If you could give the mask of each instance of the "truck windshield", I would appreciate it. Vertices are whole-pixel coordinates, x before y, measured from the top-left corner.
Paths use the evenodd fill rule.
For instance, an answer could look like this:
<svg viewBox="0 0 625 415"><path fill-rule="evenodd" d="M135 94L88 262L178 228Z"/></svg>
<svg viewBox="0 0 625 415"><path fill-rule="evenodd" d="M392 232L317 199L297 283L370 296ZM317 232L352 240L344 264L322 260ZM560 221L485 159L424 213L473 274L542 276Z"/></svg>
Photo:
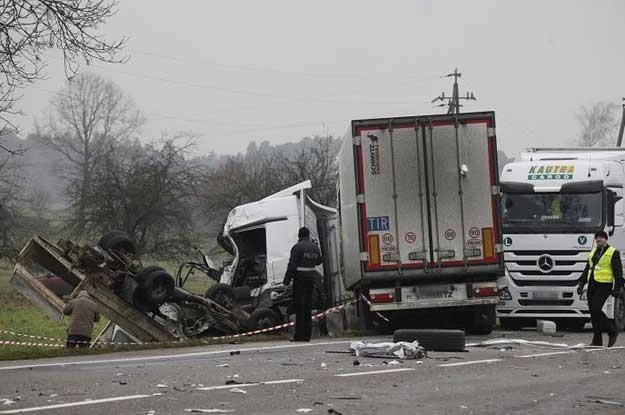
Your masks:
<svg viewBox="0 0 625 415"><path fill-rule="evenodd" d="M598 193L576 194L548 193L516 194L504 193L502 200L502 217L504 232L529 232L534 231L541 232L550 231L578 233L583 231L592 232L603 226L602 204L602 193Z"/></svg>

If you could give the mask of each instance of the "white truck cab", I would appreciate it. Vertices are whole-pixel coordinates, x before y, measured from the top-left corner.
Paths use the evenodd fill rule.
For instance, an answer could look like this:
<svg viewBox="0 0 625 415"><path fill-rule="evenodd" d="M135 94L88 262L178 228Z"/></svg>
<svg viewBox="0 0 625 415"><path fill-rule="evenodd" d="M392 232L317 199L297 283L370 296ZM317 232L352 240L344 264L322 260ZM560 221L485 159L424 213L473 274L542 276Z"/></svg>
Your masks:
<svg viewBox="0 0 625 415"><path fill-rule="evenodd" d="M593 245L594 232L605 229L609 236L609 243L623 253L625 246L623 187L625 183L625 150L592 148L564 149L533 148L522 154L520 161L506 164L501 175L503 244L506 273L499 281L500 303L497 308L497 315L503 328L518 328L538 318L554 319L570 328L581 328L590 318L585 296L576 294L576 287ZM622 321L622 302L618 311Z"/></svg>

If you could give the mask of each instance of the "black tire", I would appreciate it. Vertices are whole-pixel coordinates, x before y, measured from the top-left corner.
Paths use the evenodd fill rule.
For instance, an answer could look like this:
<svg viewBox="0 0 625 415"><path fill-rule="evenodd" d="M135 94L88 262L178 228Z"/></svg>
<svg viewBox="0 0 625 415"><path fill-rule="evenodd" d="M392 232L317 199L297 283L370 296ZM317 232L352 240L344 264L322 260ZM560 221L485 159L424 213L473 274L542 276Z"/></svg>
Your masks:
<svg viewBox="0 0 625 415"><path fill-rule="evenodd" d="M464 332L460 330L426 329L401 329L394 332L393 341L396 342L402 341L409 342L418 341L420 345L426 350L437 351L465 351L465 336Z"/></svg>
<svg viewBox="0 0 625 415"><path fill-rule="evenodd" d="M148 267L139 274L145 273L136 281L139 283L138 292L138 297L140 298L141 302L151 306L157 307L164 303L173 293L175 286L175 281L173 277L163 269L154 269L160 267ZM144 271L151 271L149 272L144 273Z"/></svg>
<svg viewBox="0 0 625 415"><path fill-rule="evenodd" d="M496 325L496 313L495 304L490 306L480 307L474 311L471 323L466 327L466 331L468 334L481 335L487 335L492 332Z"/></svg>
<svg viewBox="0 0 625 415"><path fill-rule="evenodd" d="M227 306L231 303L235 303L235 296L233 288L227 284L217 283L210 287L205 293L204 297L212 300L223 306Z"/></svg>
<svg viewBox="0 0 625 415"><path fill-rule="evenodd" d="M502 329L506 330L515 331L521 330L524 326L525 320L520 318L499 318L499 322Z"/></svg>
<svg viewBox="0 0 625 415"><path fill-rule="evenodd" d="M556 324L558 328L564 330L574 332L579 332L583 330L588 320L584 319L565 318L565 319L556 320Z"/></svg>
<svg viewBox="0 0 625 415"><path fill-rule="evenodd" d="M108 233L107 233L100 238L98 245L102 248L106 250L110 250L118 252L128 256L132 256L136 255L136 249L134 244L127 234L120 231L113 231Z"/></svg>
<svg viewBox="0 0 625 415"><path fill-rule="evenodd" d="M265 308L258 308L252 312L246 322L246 327L250 330L256 330L274 327L283 323L279 313L271 309ZM279 330L274 331L278 332Z"/></svg>

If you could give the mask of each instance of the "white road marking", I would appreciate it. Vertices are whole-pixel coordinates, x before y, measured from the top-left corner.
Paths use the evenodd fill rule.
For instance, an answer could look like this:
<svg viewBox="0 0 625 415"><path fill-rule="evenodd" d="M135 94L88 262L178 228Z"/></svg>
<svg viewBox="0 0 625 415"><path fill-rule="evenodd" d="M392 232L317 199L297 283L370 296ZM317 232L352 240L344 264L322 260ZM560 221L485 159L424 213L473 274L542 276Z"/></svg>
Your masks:
<svg viewBox="0 0 625 415"><path fill-rule="evenodd" d="M605 347L603 348L596 348L584 350L587 352L605 351L614 350L625 349L625 346L614 346L610 348Z"/></svg>
<svg viewBox="0 0 625 415"><path fill-rule="evenodd" d="M275 346L254 347L246 348L235 348L223 350L218 350L180 354L175 354L151 356L131 357L113 359L93 360L71 361L37 364L32 364L9 366L0 366L0 370L10 370L52 367L73 366L131 362L152 361L215 355L228 354L231 352L250 352L308 347L348 344L352 341L335 341L333 342L303 343L301 344L287 344Z"/></svg>
<svg viewBox="0 0 625 415"><path fill-rule="evenodd" d="M469 361L465 362L451 363L438 365L438 367L453 367L469 365L485 363L490 363L502 361L502 359L484 359L486 360Z"/></svg>
<svg viewBox="0 0 625 415"><path fill-rule="evenodd" d="M86 400L75 402L42 406L36 407L24 408L0 411L0 414L15 414L38 411L71 407L97 404L129 400L138 399L142 399L151 397L154 395L131 395L129 396L124 396L90 400Z"/></svg>
<svg viewBox="0 0 625 415"><path fill-rule="evenodd" d="M195 389L197 390L203 391L218 390L235 388L240 388L253 386L266 385L282 384L291 383L300 383L306 381L303 379L286 379L282 380L268 381L263 382L253 383L234 384L228 385L224 385L205 387L201 387Z"/></svg>
<svg viewBox="0 0 625 415"><path fill-rule="evenodd" d="M339 374L333 375L336 377L344 377L361 376L379 374L392 373L396 372L411 371L416 370L413 368L398 368L400 369L381 370L375 371L361 372L349 373Z"/></svg>
<svg viewBox="0 0 625 415"><path fill-rule="evenodd" d="M551 352L541 353L526 355L515 355L514 357L520 358L524 358L541 357L546 356L559 355L575 353L575 351L558 351L556 352Z"/></svg>

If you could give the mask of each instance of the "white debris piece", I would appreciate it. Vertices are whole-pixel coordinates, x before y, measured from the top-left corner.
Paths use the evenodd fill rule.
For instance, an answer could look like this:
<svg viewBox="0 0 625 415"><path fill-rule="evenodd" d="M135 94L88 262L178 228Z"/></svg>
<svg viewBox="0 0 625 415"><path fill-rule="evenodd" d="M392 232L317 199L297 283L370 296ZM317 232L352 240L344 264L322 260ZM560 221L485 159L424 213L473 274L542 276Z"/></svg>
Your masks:
<svg viewBox="0 0 625 415"><path fill-rule="evenodd" d="M195 409L191 408L193 409L185 409L185 412L196 413L230 413L234 412L234 410L228 409Z"/></svg>
<svg viewBox="0 0 625 415"><path fill-rule="evenodd" d="M157 384L156 387L161 388L166 388L169 387L165 384Z"/></svg>
<svg viewBox="0 0 625 415"><path fill-rule="evenodd" d="M321 368L323 369L327 369L327 364L322 362L320 365Z"/></svg>
<svg viewBox="0 0 625 415"><path fill-rule="evenodd" d="M552 321L544 320L537 320L537 331L540 333L547 335L551 335L556 334L556 323Z"/></svg>
<svg viewBox="0 0 625 415"><path fill-rule="evenodd" d="M234 388L230 389L230 392L243 394L247 394L247 391L244 390L239 388Z"/></svg>
<svg viewBox="0 0 625 415"><path fill-rule="evenodd" d="M11 405L17 403L14 400L6 398L0 398L0 403L1 401L3 405Z"/></svg>
<svg viewBox="0 0 625 415"><path fill-rule="evenodd" d="M218 365L216 366L222 368L229 367L229 364L228 365L227 363Z"/></svg>
<svg viewBox="0 0 625 415"><path fill-rule="evenodd" d="M351 343L349 349L351 352L357 356L370 357L393 357L403 359L415 359L422 358L426 355L424 350L417 341L409 342L396 342L370 343L366 341L357 341Z"/></svg>
<svg viewBox="0 0 625 415"><path fill-rule="evenodd" d="M312 412L312 409L308 408L299 408L301 409L297 409L296 412L301 413L305 413Z"/></svg>
<svg viewBox="0 0 625 415"><path fill-rule="evenodd" d="M145 415L154 415L157 413L153 410L150 410L146 412Z"/></svg>

